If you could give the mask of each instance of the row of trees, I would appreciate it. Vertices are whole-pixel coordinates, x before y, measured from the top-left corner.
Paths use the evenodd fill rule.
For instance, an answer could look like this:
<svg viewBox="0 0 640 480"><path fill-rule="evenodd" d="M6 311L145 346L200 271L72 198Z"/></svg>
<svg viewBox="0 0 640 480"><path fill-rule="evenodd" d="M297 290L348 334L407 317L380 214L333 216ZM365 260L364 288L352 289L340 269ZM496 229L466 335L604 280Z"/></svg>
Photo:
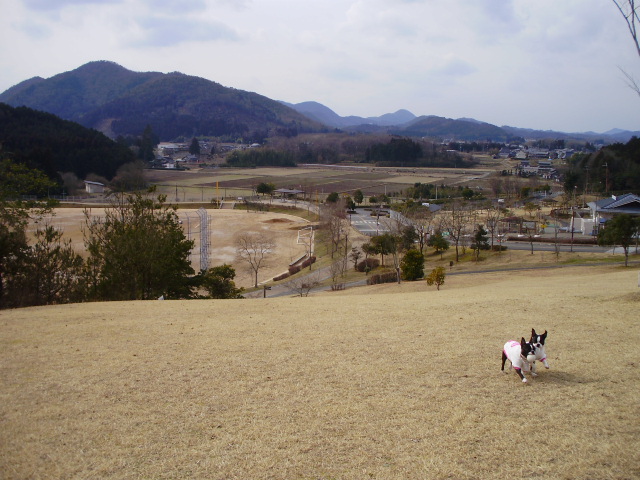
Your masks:
<svg viewBox="0 0 640 480"><path fill-rule="evenodd" d="M449 249L450 242L456 246L456 261L460 260L458 249L463 243L467 222L472 218L461 213L471 211L458 205L445 215L438 216L437 223L435 215L426 208L411 202L412 208L408 208L386 220L386 232L375 236L359 247L349 247L349 225L346 213L346 201L344 198L332 203L326 203L320 210L321 226L328 252L334 260L331 267L332 286L335 290L341 288L340 278L344 276L347 266L348 259L352 260L354 269L367 272L379 265L385 266L385 260L395 273L395 278L398 283L402 280L415 280L424 276L425 248L431 246L437 254ZM490 248L488 232L476 217L476 225L471 246L477 260L481 250ZM497 213L493 226L497 228ZM380 256L380 262L372 259Z"/></svg>
<svg viewBox="0 0 640 480"><path fill-rule="evenodd" d="M241 167L250 168L264 166L295 167L296 165L294 158L289 152L278 151L270 148L265 148L253 149L254 148L241 151L233 151L227 158L227 165L234 167Z"/></svg>

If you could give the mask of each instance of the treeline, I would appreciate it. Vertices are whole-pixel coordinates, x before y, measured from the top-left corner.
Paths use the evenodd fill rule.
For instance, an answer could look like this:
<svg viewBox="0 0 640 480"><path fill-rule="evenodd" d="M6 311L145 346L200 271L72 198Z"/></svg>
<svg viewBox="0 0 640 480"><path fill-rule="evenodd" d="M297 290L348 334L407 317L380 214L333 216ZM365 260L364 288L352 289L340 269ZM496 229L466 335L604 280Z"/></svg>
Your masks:
<svg viewBox="0 0 640 480"><path fill-rule="evenodd" d="M415 200L424 200L435 199L433 203L443 203L446 198L462 198L466 200L481 199L485 198L480 191L475 191L467 186L446 186L442 183L440 186L432 184L426 184L418 182L412 187L408 187L405 191L407 198Z"/></svg>
<svg viewBox="0 0 640 480"><path fill-rule="evenodd" d="M469 157L463 156L456 152L439 148L434 143L426 142L422 144L407 138L393 138L387 143L380 143L372 145L366 150L365 157L365 162L374 164L378 166L398 166L403 167L407 166L424 167L471 167L474 163Z"/></svg>
<svg viewBox="0 0 640 480"><path fill-rule="evenodd" d="M426 141L419 141L385 135L354 135L333 133L335 134L321 134L301 135L296 138L269 138L269 148L252 149L241 152L234 152L228 156L228 165L245 167L264 166L294 166L298 164L333 164L345 162L354 163L368 163L377 166L408 167L470 167L474 163L469 156L450 151L435 143Z"/></svg>
<svg viewBox="0 0 640 480"><path fill-rule="evenodd" d="M269 148L254 148L241 151L233 151L227 158L227 164L232 167L247 167L251 168L263 166L295 167L296 163L292 154L286 151L279 151Z"/></svg>
<svg viewBox="0 0 640 480"><path fill-rule="evenodd" d="M570 160L570 164L565 171L564 187L566 192L571 193L575 191L581 192L616 193L631 193L640 194L640 138L632 137L626 144L618 143L604 147L597 152L588 154L576 154Z"/></svg>
<svg viewBox="0 0 640 480"><path fill-rule="evenodd" d="M108 178L112 178L120 166L135 160L134 154L124 145L116 143L98 131L86 128L74 122L63 120L51 114L38 111L25 107L13 107L0 103L0 141L3 154L11 156L14 161L42 171L52 179L58 178L59 172L72 172L82 179L91 173Z"/></svg>

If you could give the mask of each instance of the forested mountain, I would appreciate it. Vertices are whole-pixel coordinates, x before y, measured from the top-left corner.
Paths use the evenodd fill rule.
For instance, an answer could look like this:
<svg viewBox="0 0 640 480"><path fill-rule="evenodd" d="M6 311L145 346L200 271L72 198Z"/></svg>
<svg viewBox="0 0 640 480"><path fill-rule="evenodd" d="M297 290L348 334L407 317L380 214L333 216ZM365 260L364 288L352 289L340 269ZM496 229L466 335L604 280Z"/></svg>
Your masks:
<svg viewBox="0 0 640 480"><path fill-rule="evenodd" d="M408 125L391 130L390 133L407 136L418 137L447 138L460 141L480 141L485 140L494 141L507 141L510 136L507 132L497 126L482 122L467 120L458 120L434 116L419 117Z"/></svg>
<svg viewBox="0 0 640 480"><path fill-rule="evenodd" d="M54 115L24 107L15 108L0 102L0 155L10 157L15 161L43 171L51 178L58 178L58 172L73 172L82 180L89 172L112 179L119 166L136 160L130 149L115 142L96 130L89 129L71 121L63 120Z"/></svg>
<svg viewBox="0 0 640 480"><path fill-rule="evenodd" d="M163 141L181 137L204 136L226 137L233 139L242 138L246 141L259 141L272 134L293 135L299 132L316 132L326 128L281 103L255 93L228 88L208 80L175 72L167 74L155 72L137 73L111 62L99 61L86 64L72 71L63 73L47 79L34 78L21 83L0 94L0 101L13 106L24 106L49 112L66 119L76 121L84 126L97 129L114 138L118 136L139 136L148 123Z"/></svg>

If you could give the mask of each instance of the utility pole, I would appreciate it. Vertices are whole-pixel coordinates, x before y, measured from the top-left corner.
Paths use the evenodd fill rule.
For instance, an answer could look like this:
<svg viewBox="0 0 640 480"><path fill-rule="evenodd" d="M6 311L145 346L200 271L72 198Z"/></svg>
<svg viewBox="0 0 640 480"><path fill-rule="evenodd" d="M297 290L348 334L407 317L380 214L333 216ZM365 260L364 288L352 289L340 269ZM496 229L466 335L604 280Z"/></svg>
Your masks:
<svg viewBox="0 0 640 480"><path fill-rule="evenodd" d="M589 166L586 166L585 168L586 174L586 178L583 196L583 205L586 204L586 196L588 191L589 175Z"/></svg>

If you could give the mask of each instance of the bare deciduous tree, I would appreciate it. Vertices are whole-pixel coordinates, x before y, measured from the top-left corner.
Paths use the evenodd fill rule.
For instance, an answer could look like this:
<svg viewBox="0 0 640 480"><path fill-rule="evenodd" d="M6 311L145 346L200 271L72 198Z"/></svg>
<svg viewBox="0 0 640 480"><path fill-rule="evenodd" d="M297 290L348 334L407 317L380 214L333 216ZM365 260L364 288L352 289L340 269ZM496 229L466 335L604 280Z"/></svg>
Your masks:
<svg viewBox="0 0 640 480"><path fill-rule="evenodd" d="M445 213L442 219L442 226L444 230L448 231L449 237L454 244L456 249L456 263L459 262L459 247L461 246L469 221L469 212L467 207L462 203L458 201L454 201L451 205L451 210Z"/></svg>
<svg viewBox="0 0 640 480"><path fill-rule="evenodd" d="M498 232L499 227L499 223L501 216L501 211L499 207L488 209L486 216L486 225L491 237L491 248L493 251L494 243L494 239Z"/></svg>
<svg viewBox="0 0 640 480"><path fill-rule="evenodd" d="M236 253L238 258L248 264L248 270L254 275L254 286L258 287L258 274L259 270L267 265L267 260L275 245L274 241L269 237L262 233L253 233L247 232L238 236L236 242Z"/></svg>
<svg viewBox="0 0 640 480"><path fill-rule="evenodd" d="M411 222L415 229L419 249L420 253L424 253L424 249L428 241L429 235L434 229L433 225L435 217L434 212L430 211L428 207L423 207L418 209L408 210L403 213Z"/></svg>
<svg viewBox="0 0 640 480"><path fill-rule="evenodd" d="M339 280L344 277L345 273L345 263L343 257L334 262L330 265L331 285L331 289L335 291L344 289L344 283Z"/></svg>
<svg viewBox="0 0 640 480"><path fill-rule="evenodd" d="M357 265L359 260L362 256L363 253L355 246L353 246L349 255L349 257L353 262L354 266L354 270L357 270Z"/></svg>
<svg viewBox="0 0 640 480"><path fill-rule="evenodd" d="M321 207L320 212L320 219L321 227L326 231L327 241L329 245L329 249L332 259L336 253L340 254L340 250L343 245L349 229L348 220L346 215L344 202L341 200L333 204L328 204Z"/></svg>
<svg viewBox="0 0 640 480"><path fill-rule="evenodd" d="M498 198L501 193L502 193L503 189L503 180L500 175L501 174L495 174L494 176L490 177L489 182L489 186L495 198Z"/></svg>
<svg viewBox="0 0 640 480"><path fill-rule="evenodd" d="M298 277L296 277L289 281L285 284L290 290L295 292L298 296L303 297L307 297L312 289L316 287L320 284L320 280L318 275L316 272L315 274Z"/></svg>
<svg viewBox="0 0 640 480"><path fill-rule="evenodd" d="M639 56L640 56L640 40L637 29L640 24L640 19L639 12L640 6L635 6L635 0L629 0L625 1L619 0L612 0L624 18L634 43L634 45ZM639 95L640 95L640 85L636 79L631 74L620 68L627 80L629 87Z"/></svg>

